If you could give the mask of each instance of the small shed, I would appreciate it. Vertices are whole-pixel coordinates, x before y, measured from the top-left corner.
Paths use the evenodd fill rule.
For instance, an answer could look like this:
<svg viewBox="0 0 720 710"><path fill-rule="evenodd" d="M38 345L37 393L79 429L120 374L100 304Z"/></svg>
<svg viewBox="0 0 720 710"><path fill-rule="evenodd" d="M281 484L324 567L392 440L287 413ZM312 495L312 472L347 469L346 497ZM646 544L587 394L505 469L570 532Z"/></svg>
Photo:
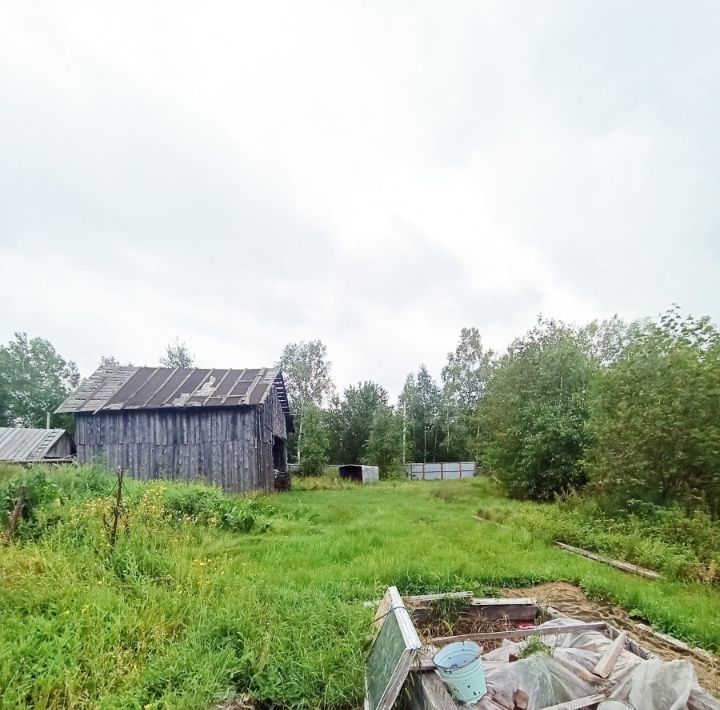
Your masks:
<svg viewBox="0 0 720 710"><path fill-rule="evenodd" d="M339 475L341 479L354 481L363 484L379 482L379 467L375 466L370 466L355 464L339 465Z"/></svg>
<svg viewBox="0 0 720 710"><path fill-rule="evenodd" d="M0 461L5 462L22 463L56 462L70 459L75 449L73 441L67 432L63 429L8 428L0 426Z"/></svg>
<svg viewBox="0 0 720 710"><path fill-rule="evenodd" d="M121 469L142 480L161 478L190 481L203 481L219 485L228 492L273 491L276 471L287 472L287 436L293 425L281 370L265 368L244 369L155 368L149 367L108 367L99 369L79 387L56 411L75 414L77 461L82 464L99 461L113 470Z"/></svg>

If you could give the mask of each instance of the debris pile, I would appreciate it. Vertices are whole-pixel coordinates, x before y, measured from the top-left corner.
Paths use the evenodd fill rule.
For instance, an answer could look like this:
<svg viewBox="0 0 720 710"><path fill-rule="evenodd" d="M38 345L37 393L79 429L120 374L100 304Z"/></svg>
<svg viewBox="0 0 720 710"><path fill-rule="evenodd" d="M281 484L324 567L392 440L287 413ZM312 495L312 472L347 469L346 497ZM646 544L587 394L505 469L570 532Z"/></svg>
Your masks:
<svg viewBox="0 0 720 710"><path fill-rule="evenodd" d="M394 587L389 589L376 614L376 638L369 658L366 676L366 710L451 710L456 707L471 710L580 710L584 708L627 707L639 710L720 710L720 702L700 687L693 665L688 659L663 660L641 646L631 636L602 620L584 621L567 616L552 607L541 607L532 599L475 599L468 593L401 598ZM461 643L475 642L483 647L480 659L484 676L480 684L482 695L473 702L459 702L463 694L454 682L443 683L435 658L442 648ZM446 612L454 606L456 610L454 624ZM450 634L436 635L443 623Z"/></svg>

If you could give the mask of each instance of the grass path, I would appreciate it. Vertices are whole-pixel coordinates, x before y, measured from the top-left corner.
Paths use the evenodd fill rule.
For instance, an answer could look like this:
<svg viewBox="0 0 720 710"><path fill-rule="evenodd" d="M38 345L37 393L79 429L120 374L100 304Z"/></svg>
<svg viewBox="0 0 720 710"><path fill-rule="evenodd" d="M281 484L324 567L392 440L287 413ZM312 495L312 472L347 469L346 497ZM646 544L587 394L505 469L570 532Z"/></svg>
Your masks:
<svg viewBox="0 0 720 710"><path fill-rule="evenodd" d="M478 507L507 506L484 480L455 482L383 483L372 487L316 491L298 490L268 499L275 512L269 532L241 535L195 526L186 531L132 528L126 549L109 565L101 563L93 551L52 539L0 550L0 696L4 707L100 707L115 708L206 707L229 688L248 690L268 708L354 708L361 701L363 664L371 614L360 602L380 597L385 586L395 583L405 594L467 589L486 594L495 589L563 579L581 585L592 596L612 600L674 635L709 648L720 649L720 592L703 585L641 579L558 550L531 530L474 519Z"/></svg>
<svg viewBox="0 0 720 710"><path fill-rule="evenodd" d="M616 601L629 610L638 612L662 629L709 648L720 649L720 591L702 584L645 580L559 550L527 528L499 524L474 518L478 507L514 505L503 498L498 498L486 481L476 479L471 481L386 484L361 490L294 493L282 500L281 506L290 510L299 504L311 504L317 517L314 528L297 532L289 542L266 552L279 560L285 556L299 559L310 546L313 550L313 575L342 579L350 576L361 583L357 595L367 597L369 582L397 583L405 593L427 590L428 585L442 589L456 588L464 583L479 590L560 580L580 584L590 596ZM352 582L344 593L353 595Z"/></svg>

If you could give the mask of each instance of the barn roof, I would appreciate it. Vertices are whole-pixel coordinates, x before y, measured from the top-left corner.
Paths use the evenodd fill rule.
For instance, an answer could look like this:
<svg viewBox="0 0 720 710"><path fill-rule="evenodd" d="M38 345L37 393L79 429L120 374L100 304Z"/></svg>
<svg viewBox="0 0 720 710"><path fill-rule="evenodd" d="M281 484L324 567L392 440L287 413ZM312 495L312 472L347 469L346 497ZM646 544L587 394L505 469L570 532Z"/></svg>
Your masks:
<svg viewBox="0 0 720 710"><path fill-rule="evenodd" d="M99 369L82 383L57 409L56 413L98 412L103 411L202 407L222 407L256 405L264 403L270 391L276 387L284 413L289 416L289 404L281 371L275 368L243 369L158 368L146 367L107 367Z"/></svg>
<svg viewBox="0 0 720 710"><path fill-rule="evenodd" d="M42 461L48 452L66 432L62 429L7 428L0 426L0 461L25 462Z"/></svg>

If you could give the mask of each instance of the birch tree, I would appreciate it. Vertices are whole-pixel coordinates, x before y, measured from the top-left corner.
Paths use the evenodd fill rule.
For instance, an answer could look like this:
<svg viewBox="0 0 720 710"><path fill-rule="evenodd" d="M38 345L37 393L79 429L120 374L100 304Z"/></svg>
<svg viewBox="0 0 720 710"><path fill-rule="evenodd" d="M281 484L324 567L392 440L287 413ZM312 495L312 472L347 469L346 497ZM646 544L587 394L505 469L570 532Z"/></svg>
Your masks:
<svg viewBox="0 0 720 710"><path fill-rule="evenodd" d="M297 448L297 462L301 463L304 412L306 407L313 405L320 408L330 398L334 389L331 373L331 363L328 357L327 348L320 340L292 342L285 346L276 365L282 370L292 411L298 421Z"/></svg>

